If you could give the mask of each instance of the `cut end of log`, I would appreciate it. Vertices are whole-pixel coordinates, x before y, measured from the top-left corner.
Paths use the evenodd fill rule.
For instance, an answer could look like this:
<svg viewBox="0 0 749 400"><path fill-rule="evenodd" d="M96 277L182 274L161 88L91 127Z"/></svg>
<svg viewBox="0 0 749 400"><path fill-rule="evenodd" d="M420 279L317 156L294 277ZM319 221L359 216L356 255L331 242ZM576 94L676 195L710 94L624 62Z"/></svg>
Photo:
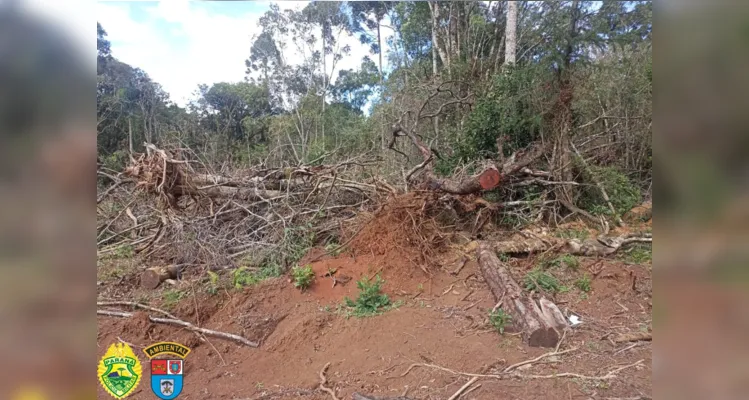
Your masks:
<svg viewBox="0 0 749 400"><path fill-rule="evenodd" d="M500 180L500 175L497 169L493 168L489 168L482 173L479 177L479 181L482 189L487 190L491 189L495 187L499 184Z"/></svg>
<svg viewBox="0 0 749 400"><path fill-rule="evenodd" d="M539 347L552 348L556 346L560 339L558 331L550 327L543 328L537 329L529 333L527 339L529 347Z"/></svg>
<svg viewBox="0 0 749 400"><path fill-rule="evenodd" d="M170 266L168 267L154 267L148 269L141 274L141 286L146 289L155 289L164 281L171 279L177 279L178 277L179 270L177 266Z"/></svg>

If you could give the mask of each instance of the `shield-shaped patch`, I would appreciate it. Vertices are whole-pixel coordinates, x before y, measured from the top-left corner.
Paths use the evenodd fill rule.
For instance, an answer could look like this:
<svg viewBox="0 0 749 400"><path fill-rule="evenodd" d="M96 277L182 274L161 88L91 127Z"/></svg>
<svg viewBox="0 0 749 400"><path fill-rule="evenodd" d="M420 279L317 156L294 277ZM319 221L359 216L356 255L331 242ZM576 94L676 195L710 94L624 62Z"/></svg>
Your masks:
<svg viewBox="0 0 749 400"><path fill-rule="evenodd" d="M161 399L168 400L175 399L181 393L183 386L183 360L157 360L151 360L151 385L153 393Z"/></svg>

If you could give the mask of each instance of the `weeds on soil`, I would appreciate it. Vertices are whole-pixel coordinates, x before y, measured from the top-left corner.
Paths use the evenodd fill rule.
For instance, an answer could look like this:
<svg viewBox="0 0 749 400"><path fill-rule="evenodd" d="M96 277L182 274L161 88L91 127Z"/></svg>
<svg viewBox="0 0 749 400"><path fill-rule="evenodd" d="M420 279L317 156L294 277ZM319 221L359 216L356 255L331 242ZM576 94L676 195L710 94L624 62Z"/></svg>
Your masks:
<svg viewBox="0 0 749 400"><path fill-rule="evenodd" d="M577 258L573 255L568 254L564 254L554 259L549 261L545 261L543 264L544 267L566 267L576 272L579 268L579 262Z"/></svg>
<svg viewBox="0 0 749 400"><path fill-rule="evenodd" d="M182 299L186 296L186 293L183 291L175 289L170 289L163 292L163 307L167 309L171 309L173 307Z"/></svg>
<svg viewBox="0 0 749 400"><path fill-rule="evenodd" d="M302 291L308 288L314 280L315 276L314 272L309 264L304 266L297 266L293 267L291 272L295 287L300 288Z"/></svg>
<svg viewBox="0 0 749 400"><path fill-rule="evenodd" d="M361 318L362 317L377 315L382 312L399 306L401 302L392 303L387 295L381 292L381 288L384 282L378 274L372 282L365 277L356 282L360 292L356 300L352 300L346 296L344 303L348 309L347 317L351 315Z"/></svg>
<svg viewBox="0 0 749 400"><path fill-rule="evenodd" d="M585 293L587 293L591 291L591 281L590 277L586 274L584 276L575 281L574 285L580 290Z"/></svg>
<svg viewBox="0 0 749 400"><path fill-rule="evenodd" d="M561 284L557 278L540 268L537 267L526 274L524 281L525 290L529 291L538 290L539 286L544 291L553 293L564 292L568 290L568 288Z"/></svg>
<svg viewBox="0 0 749 400"><path fill-rule="evenodd" d="M630 248L625 250L619 257L626 262L637 264L644 264L648 263L652 261L652 249L650 245L646 244L636 244Z"/></svg>
<svg viewBox="0 0 749 400"><path fill-rule="evenodd" d="M510 323L512 318L511 315L507 314L502 308L499 308L495 311L489 310L489 321L492 326L497 330L500 335L504 334L505 327Z"/></svg>

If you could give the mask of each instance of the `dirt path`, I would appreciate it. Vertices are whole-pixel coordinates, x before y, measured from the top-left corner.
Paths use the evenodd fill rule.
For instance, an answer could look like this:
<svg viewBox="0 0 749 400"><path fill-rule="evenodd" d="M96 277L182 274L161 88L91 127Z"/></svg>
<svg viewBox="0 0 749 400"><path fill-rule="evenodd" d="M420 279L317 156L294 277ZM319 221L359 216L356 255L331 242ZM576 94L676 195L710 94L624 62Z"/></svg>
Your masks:
<svg viewBox="0 0 749 400"><path fill-rule="evenodd" d="M487 322L487 312L495 303L472 260L456 276L436 270L431 278L404 259L342 256L312 264L318 276L315 284L305 294L296 289L284 278L272 279L242 291L230 290L213 295L200 294L182 299L174 308L175 315L208 328L237 333L263 343L256 350L219 339L199 340L194 334L174 327L149 324L144 314L132 320L98 317L98 357L113 343L122 340L141 348L159 340L177 341L194 349L185 362L185 387L180 399L324 399L331 397L318 389L320 369L328 362L327 380L340 399L350 399L353 392L395 397L407 393L412 399L447 399L471 378L431 368L418 367L401 377L413 363L433 364L461 372L491 374L515 363L536 357L550 350L526 347L511 330L501 337ZM477 379L479 386L463 399L575 399L651 396L651 342L614 344L609 338L618 333L646 330L651 323L650 274L647 267L580 258L580 272L595 273L590 294L585 295L574 289L556 296L561 308L581 315L583 322L568 333L561 349L578 349L517 370L524 375L545 375L566 372L595 376L604 375L613 368L644 360L641 365L621 371L613 380L589 380L574 378L530 379ZM386 280L384 291L403 305L373 318L347 318L336 310L344 297L357 295L355 280L377 272ZM131 399L152 399L147 361L143 355L144 379ZM330 267L352 278L347 284L333 287L331 278L321 277ZM532 260L512 260L515 271L529 270L533 265Z"/></svg>

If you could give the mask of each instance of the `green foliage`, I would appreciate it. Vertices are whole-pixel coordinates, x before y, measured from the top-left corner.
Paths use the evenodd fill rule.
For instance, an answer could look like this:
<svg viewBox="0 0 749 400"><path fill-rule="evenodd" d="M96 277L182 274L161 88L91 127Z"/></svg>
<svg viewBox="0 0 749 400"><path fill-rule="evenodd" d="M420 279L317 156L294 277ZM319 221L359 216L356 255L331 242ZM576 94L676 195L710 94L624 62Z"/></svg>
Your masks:
<svg viewBox="0 0 749 400"><path fill-rule="evenodd" d="M574 282L575 287L576 287L583 292L586 293L590 292L592 288L591 287L591 281L590 277L586 274L584 276L578 279Z"/></svg>
<svg viewBox="0 0 749 400"><path fill-rule="evenodd" d="M209 285L207 289L206 290L209 294L214 295L218 293L219 285L219 275L216 273L212 271L207 271L207 272L209 279Z"/></svg>
<svg viewBox="0 0 749 400"><path fill-rule="evenodd" d="M502 308L498 308L496 311L489 310L489 321L492 326L502 335L504 334L505 327L510 323L512 319L511 315L507 314Z"/></svg>
<svg viewBox="0 0 749 400"><path fill-rule="evenodd" d="M531 291L538 290L539 286L544 292L556 293L569 290L560 283L558 279L550 273L540 268L537 267L527 273L524 279L524 286L527 291Z"/></svg>
<svg viewBox="0 0 749 400"><path fill-rule="evenodd" d="M257 284L261 280L249 271L248 267L241 267L236 269L232 273L232 286L236 289L241 289L246 286Z"/></svg>
<svg viewBox="0 0 749 400"><path fill-rule="evenodd" d="M129 156L127 150L117 150L110 154L102 157L102 165L107 168L114 171L122 171L127 164L129 160Z"/></svg>
<svg viewBox="0 0 749 400"><path fill-rule="evenodd" d="M186 297L186 292L176 289L164 290L162 298L163 307L167 309L171 309L182 299Z"/></svg>
<svg viewBox="0 0 749 400"><path fill-rule="evenodd" d="M637 243L619 253L619 258L631 263L640 265L645 264L652 262L652 246L648 244L644 243Z"/></svg>
<svg viewBox="0 0 749 400"><path fill-rule="evenodd" d="M514 151L527 146L538 137L542 121L539 113L532 102L532 89L535 85L534 80L538 77L539 71L532 67L516 67L506 73L500 73L495 76L492 88L487 95L480 99L469 116L466 133L457 144L456 150L453 157L465 160L472 160L488 157L494 157L500 152L508 155ZM497 149L497 139L500 134L506 137L503 149Z"/></svg>
<svg viewBox="0 0 749 400"><path fill-rule="evenodd" d="M120 259L129 259L133 257L135 253L135 250L133 246L129 244L124 244L117 247L111 254L109 258Z"/></svg>
<svg viewBox="0 0 749 400"><path fill-rule="evenodd" d="M356 300L352 300L346 296L344 303L351 310L350 314L358 317L362 317L376 315L392 307L389 297L381 292L381 287L384 283L378 274L373 282L364 277L356 282L358 288L360 292Z"/></svg>
<svg viewBox="0 0 749 400"><path fill-rule="evenodd" d="M606 191L612 204L619 215L623 215L637 205L641 203L642 199L641 193L638 187L626 176L613 167L606 167L590 166L591 170L594 176L602 185ZM585 188L579 203L585 209L596 215L609 215L611 212L603 197L599 188L593 184ZM586 180L592 181L591 177L586 177Z"/></svg>
<svg viewBox="0 0 749 400"><path fill-rule="evenodd" d="M570 269L577 271L579 268L579 263L578 259L574 256L569 254L565 254L560 256L549 261L545 261L544 264L545 267L561 267L563 266Z"/></svg>
<svg viewBox="0 0 749 400"><path fill-rule="evenodd" d="M297 266L293 267L291 272L294 282L294 286L303 290L309 287L315 278L315 274L310 265L304 266Z"/></svg>

